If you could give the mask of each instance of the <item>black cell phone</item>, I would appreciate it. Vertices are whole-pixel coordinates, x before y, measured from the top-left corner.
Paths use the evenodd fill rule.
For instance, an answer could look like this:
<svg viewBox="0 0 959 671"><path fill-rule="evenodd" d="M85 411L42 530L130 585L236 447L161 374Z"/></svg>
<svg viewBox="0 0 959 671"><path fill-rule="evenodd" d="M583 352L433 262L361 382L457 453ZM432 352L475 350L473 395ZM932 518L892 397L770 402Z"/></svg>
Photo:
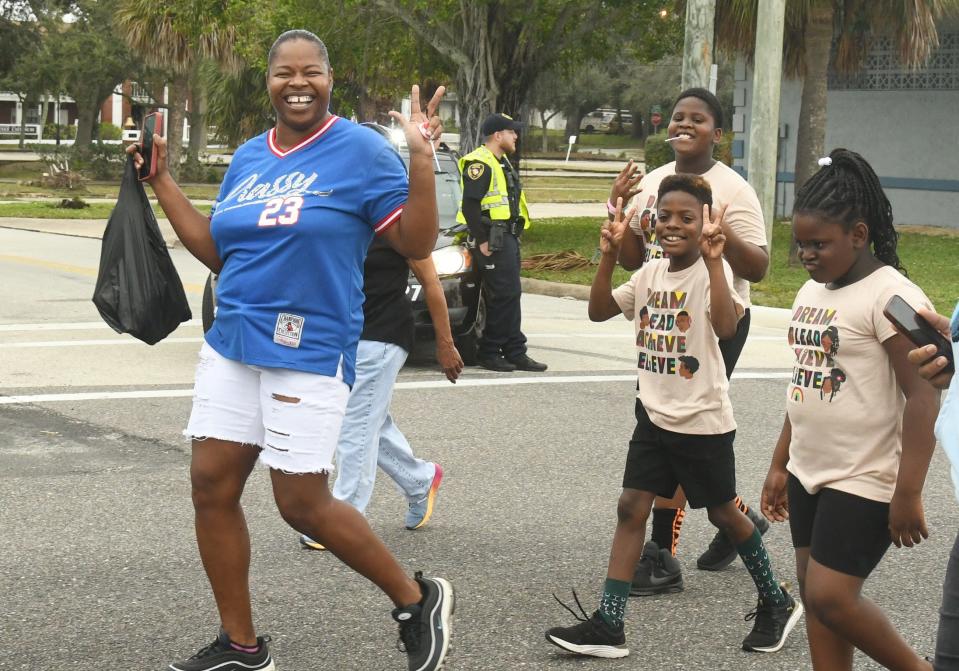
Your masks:
<svg viewBox="0 0 959 671"><path fill-rule="evenodd" d="M139 169L138 177L139 181L145 181L150 179L156 174L157 164L157 156L154 150L154 133L163 134L163 113L158 111L146 115L144 119L139 145L140 153L144 159L143 163Z"/></svg>
<svg viewBox="0 0 959 671"><path fill-rule="evenodd" d="M954 368L954 361L951 343L926 320L921 316L903 299L895 294L886 304L883 313L910 341L918 347L923 347L929 345L936 345L937 353L932 358L939 356L945 356L949 362L943 372L952 372Z"/></svg>

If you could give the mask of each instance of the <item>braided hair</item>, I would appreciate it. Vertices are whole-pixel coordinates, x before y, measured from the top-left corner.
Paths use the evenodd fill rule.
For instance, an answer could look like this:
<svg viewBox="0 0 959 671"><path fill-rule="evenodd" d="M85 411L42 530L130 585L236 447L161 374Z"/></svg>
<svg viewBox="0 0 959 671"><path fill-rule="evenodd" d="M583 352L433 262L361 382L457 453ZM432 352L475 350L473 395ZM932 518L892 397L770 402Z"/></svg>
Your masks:
<svg viewBox="0 0 959 671"><path fill-rule="evenodd" d="M830 164L822 166L797 192L793 212L820 213L839 221L845 230L849 231L859 221L865 222L868 228L869 241L874 255L880 261L906 274L897 253L898 234L893 225L892 207L881 186L878 178L871 166L859 153L838 147L829 154Z"/></svg>

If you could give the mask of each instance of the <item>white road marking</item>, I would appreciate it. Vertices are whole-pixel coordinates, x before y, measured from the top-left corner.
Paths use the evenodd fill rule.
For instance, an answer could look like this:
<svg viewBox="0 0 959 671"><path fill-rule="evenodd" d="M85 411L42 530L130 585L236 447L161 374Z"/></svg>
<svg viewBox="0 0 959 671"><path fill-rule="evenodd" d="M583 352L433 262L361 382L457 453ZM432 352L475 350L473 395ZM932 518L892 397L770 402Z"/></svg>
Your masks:
<svg viewBox="0 0 959 671"><path fill-rule="evenodd" d="M636 375L583 375L581 376L503 377L472 379L461 379L454 385L445 380L414 381L398 382L394 387L399 390L414 389L452 389L468 387L505 386L536 384L562 384L620 382L635 382ZM176 398L191 397L194 393L192 389L143 390L108 392L97 392L25 395L0 397L0 405L101 400L113 400L155 398ZM788 379L792 376L790 371L761 371L757 372L735 372L732 379Z"/></svg>
<svg viewBox="0 0 959 671"><path fill-rule="evenodd" d="M109 339L75 340L48 341L26 342L0 343L0 349L7 348L63 347L96 346L139 345L146 347L151 347L143 342L131 337L123 338L118 337ZM203 343L203 337L185 337L183 338L167 338L156 344Z"/></svg>
<svg viewBox="0 0 959 671"><path fill-rule="evenodd" d="M105 322L99 321L93 322L59 323L6 324L0 324L0 332L14 332L25 331L29 332L42 331L73 330L86 330L107 329L113 331ZM192 326L202 326L201 320L194 319L182 323L179 327Z"/></svg>

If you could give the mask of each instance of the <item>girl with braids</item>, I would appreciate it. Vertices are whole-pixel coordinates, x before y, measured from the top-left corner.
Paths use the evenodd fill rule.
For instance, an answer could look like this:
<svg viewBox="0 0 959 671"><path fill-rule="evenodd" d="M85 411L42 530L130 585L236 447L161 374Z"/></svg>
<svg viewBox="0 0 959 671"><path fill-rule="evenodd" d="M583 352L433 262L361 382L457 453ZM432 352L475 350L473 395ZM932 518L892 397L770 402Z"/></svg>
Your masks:
<svg viewBox="0 0 959 671"><path fill-rule="evenodd" d="M891 545L912 547L927 536L921 493L935 442L933 432L939 394L906 359L912 346L881 313L890 296L899 295L915 307L932 308L924 293L906 278L896 252L897 239L891 207L872 168L858 153L838 148L820 162L821 168L797 193L792 225L801 262L812 278L799 290L793 306L791 330L819 330L830 334L819 341L796 339L797 362L789 389L804 386L822 393L787 394L787 413L762 493L762 511L772 522L789 519L802 598L807 610L806 624L813 668L817 671L851 670L856 647L888 669L909 671L933 669L906 642L878 606L862 594L863 583Z"/></svg>

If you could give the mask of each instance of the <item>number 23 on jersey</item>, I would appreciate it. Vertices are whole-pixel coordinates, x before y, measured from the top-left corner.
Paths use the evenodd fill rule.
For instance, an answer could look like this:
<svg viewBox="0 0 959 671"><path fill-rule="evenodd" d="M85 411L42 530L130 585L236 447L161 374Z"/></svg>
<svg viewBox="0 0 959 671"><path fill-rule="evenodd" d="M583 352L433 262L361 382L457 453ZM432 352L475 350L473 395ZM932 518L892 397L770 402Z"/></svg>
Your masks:
<svg viewBox="0 0 959 671"><path fill-rule="evenodd" d="M283 198L275 198L266 202L258 222L258 226L263 227L282 225L295 225L299 219L304 200L299 196L290 196Z"/></svg>

